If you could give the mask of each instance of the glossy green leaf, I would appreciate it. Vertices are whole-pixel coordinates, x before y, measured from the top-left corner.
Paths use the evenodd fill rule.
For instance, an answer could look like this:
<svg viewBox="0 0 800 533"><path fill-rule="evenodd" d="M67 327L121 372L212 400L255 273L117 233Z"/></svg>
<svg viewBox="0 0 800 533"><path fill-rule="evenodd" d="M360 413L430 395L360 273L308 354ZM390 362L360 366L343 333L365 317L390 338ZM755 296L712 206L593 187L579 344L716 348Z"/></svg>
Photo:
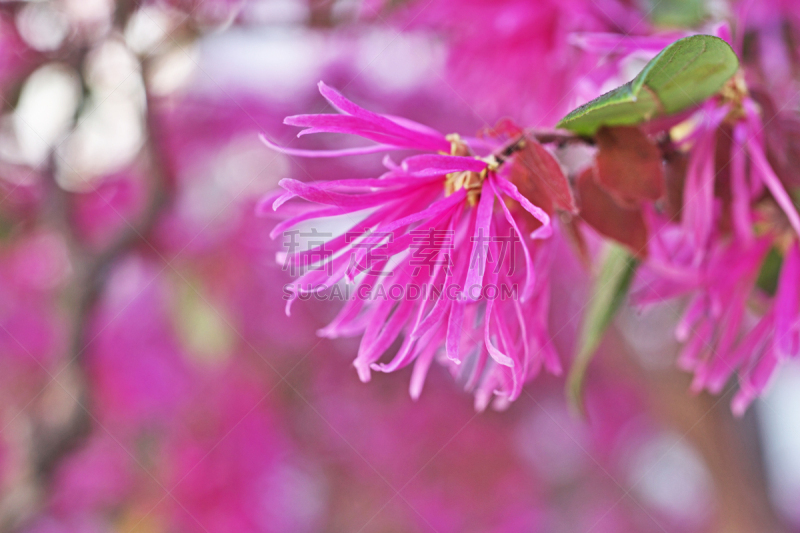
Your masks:
<svg viewBox="0 0 800 533"><path fill-rule="evenodd" d="M609 242L602 267L594 285L588 310L584 318L578 342L578 351L567 378L567 396L573 411L583 414L583 385L587 369L607 329L626 297L635 273L638 262L623 246Z"/></svg>
<svg viewBox="0 0 800 533"><path fill-rule="evenodd" d="M659 116L673 114L698 105L719 91L737 70L739 65L737 56L724 40L710 35L696 35L681 39L667 47L651 60L633 80L574 110L561 120L557 127L570 130L581 135L593 135L600 126L635 125Z"/></svg>

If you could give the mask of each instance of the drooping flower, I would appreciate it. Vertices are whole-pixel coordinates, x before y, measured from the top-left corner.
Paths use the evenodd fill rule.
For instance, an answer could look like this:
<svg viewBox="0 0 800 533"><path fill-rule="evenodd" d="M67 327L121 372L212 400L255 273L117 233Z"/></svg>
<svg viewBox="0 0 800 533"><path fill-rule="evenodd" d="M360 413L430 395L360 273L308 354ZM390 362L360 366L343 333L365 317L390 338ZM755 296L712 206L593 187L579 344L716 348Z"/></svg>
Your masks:
<svg viewBox="0 0 800 533"><path fill-rule="evenodd" d="M800 333L798 281L800 277L800 256L796 239L791 238L786 245L786 235L778 236L772 231L759 235L748 241L732 238L715 238L712 247L699 265L695 263L693 249L682 239L678 227L661 230L651 246L651 257L639 278L634 297L641 304L653 303L683 295L690 297L685 311L676 329L677 340L685 343L678 361L680 367L695 374L691 389L698 392L704 389L716 394L721 391L731 376L738 375L739 389L733 399L732 408L735 414L741 415L755 398L763 392L779 363L800 356ZM756 226L766 223L764 216Z"/></svg>
<svg viewBox="0 0 800 533"><path fill-rule="evenodd" d="M293 206L292 216L275 226L273 237L292 229L288 253L282 257L288 267L300 268L319 263L294 282L286 312L295 298L332 287L343 279L355 285L352 294L335 320L319 333L329 338L364 334L354 364L362 381L369 381L372 371L390 372L414 363L410 395L418 398L430 363L441 351L445 364L476 393L476 406L483 409L496 393L506 402L519 396L523 383L544 368L556 374L561 370L547 333L548 287L548 245L543 240L553 233L550 215L520 192L520 187L550 206L575 210L570 191L556 160L538 143L510 127L491 138L465 140L454 134L446 136L420 124L367 111L320 82L320 92L341 114L288 116L285 123L307 128L299 134L330 132L355 134L380 144L360 148L320 152L286 149L264 141L275 149L297 156L328 157L410 149L427 153L408 156L399 165L385 157L386 173L378 178L352 179L315 183L281 180L285 193L266 197L261 206L262 213L297 198L311 202ZM302 222L340 216L351 225L346 233L299 251L295 237ZM402 335L403 341L395 356L387 363L379 360ZM512 168L528 169L527 179L516 178Z"/></svg>
<svg viewBox="0 0 800 533"><path fill-rule="evenodd" d="M678 360L679 367L695 374L691 390L698 391L706 389L718 394L731 375L741 367L742 376L747 373L745 358L757 358L752 349L748 352L743 350L740 334L752 317L748 311L747 305L761 265L769 249L769 239L763 238L749 244L734 240L717 240L700 265L696 265L694 247L687 246L679 228L663 229L651 243L651 255L637 282L634 297L639 304L653 303L689 294L689 301L676 329L676 336L684 345Z"/></svg>
<svg viewBox="0 0 800 533"><path fill-rule="evenodd" d="M678 154L672 161L685 162L684 171L677 163L670 174L666 203L648 204L645 209L649 236L648 259L640 271L634 290L634 299L643 305L689 295L688 307L676 330L676 336L684 345L678 365L694 373L693 391L706 389L717 394L732 375L739 374L740 389L733 401L733 410L740 415L756 395L762 391L777 361L795 352L778 331L789 331L796 318L779 295L792 289L780 289L774 297L760 285L765 262L770 254L787 255L800 230L800 216L787 190L787 183L777 175L771 163L770 149L763 132L768 120L746 84L746 68L735 75L717 96L704 103L682 123L662 133ZM780 275L780 288L791 283L793 263L785 259ZM720 37L733 42L727 25L719 25L715 31Z"/></svg>

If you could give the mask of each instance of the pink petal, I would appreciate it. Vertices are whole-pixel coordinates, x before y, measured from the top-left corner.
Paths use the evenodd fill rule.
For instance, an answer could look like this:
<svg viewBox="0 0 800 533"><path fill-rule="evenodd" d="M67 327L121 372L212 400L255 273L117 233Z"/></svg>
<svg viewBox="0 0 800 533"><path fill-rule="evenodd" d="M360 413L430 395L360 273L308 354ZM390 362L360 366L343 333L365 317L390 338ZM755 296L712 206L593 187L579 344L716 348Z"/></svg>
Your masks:
<svg viewBox="0 0 800 533"><path fill-rule="evenodd" d="M327 158L340 157L369 154L402 149L402 147L398 147L390 144L378 144L370 146L355 148L335 150L314 150L294 149L278 145L269 140L263 132L258 136L262 142L270 148L280 153L292 156L312 158Z"/></svg>
<svg viewBox="0 0 800 533"><path fill-rule="evenodd" d="M475 217L474 232L472 236L472 250L469 259L469 268L464 287L466 297L472 299L473 294L471 289L476 286L482 287L488 252L488 245L492 237L491 222L495 197L493 188L484 186L480 198Z"/></svg>
<svg viewBox="0 0 800 533"><path fill-rule="evenodd" d="M445 155L425 154L406 158L401 165L402 169L414 175L432 175L439 176L455 172L465 171L480 172L484 170L487 166L486 162L470 157L455 156Z"/></svg>
<svg viewBox="0 0 800 533"><path fill-rule="evenodd" d="M746 181L746 157L744 145L746 138L746 132L744 124L738 124L734 130L734 137L731 152L732 208L733 223L738 237L745 243L752 242L753 238L752 220L750 214L750 206L751 200Z"/></svg>
<svg viewBox="0 0 800 533"><path fill-rule="evenodd" d="M528 199L524 197L512 183L504 178L497 176L497 184L504 193L520 203L525 210L542 223L542 226L538 228L531 233L530 237L534 239L540 239L549 238L552 234L552 229L550 217L540 208L532 204Z"/></svg>
<svg viewBox="0 0 800 533"><path fill-rule="evenodd" d="M753 167L772 194L775 200L785 213L796 234L800 235L800 217L791 199L778 178L767 161L759 144L755 142L748 142L748 149Z"/></svg>
<svg viewBox="0 0 800 533"><path fill-rule="evenodd" d="M508 208L504 202L500 201L499 203L504 213L505 217L516 233L520 240L524 255L526 266L526 281L519 299L524 302L529 299L533 291L536 277L528 247L525 241L525 238L516 223ZM499 195L492 180L487 180L493 192L499 196Z"/></svg>

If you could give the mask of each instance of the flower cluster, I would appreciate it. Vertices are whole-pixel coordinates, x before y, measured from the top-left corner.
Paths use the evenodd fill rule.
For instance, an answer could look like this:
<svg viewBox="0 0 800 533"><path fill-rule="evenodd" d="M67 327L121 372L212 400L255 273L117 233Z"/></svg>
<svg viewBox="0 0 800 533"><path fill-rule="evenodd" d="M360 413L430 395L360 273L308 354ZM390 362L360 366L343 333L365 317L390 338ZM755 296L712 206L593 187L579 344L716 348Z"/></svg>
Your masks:
<svg viewBox="0 0 800 533"><path fill-rule="evenodd" d="M414 151L398 163L386 155L383 176L317 182L281 181L284 192L265 197L259 210L287 213L272 234L290 236L289 252L278 257L285 265L305 270L289 290L289 304L300 295L332 287L343 280L363 288L319 334L329 338L363 334L355 365L362 380L369 381L371 371L391 372L414 362L411 395L417 397L429 365L437 356L476 396L476 406L483 408L492 394L498 395L498 406L519 397L522 385L544 368L558 374L561 367L550 343L548 280L553 264L548 251L553 234L568 236L590 262L596 246L587 242L599 234L625 245L641 262L633 293L634 301L649 305L687 294L692 297L676 334L685 347L679 365L696 373L693 388L719 392L731 376L738 372L741 390L732 403L738 414L762 391L777 362L795 357L798 351L794 253L800 222L787 178L790 165L772 163L783 155L765 131L774 117L784 129L783 141L793 133L783 111L767 119L773 89L752 74L739 37L735 45L743 66L714 95L689 110L636 127L603 127L587 140L553 130L546 133L563 149L571 140L597 145L589 163L569 164L570 180L555 156L538 142L535 134L506 122L476 138L442 134L416 122L364 110L321 82L319 91L339 113L289 116L284 123L305 128L300 134L337 133L357 135L376 143L365 147L315 151L284 148L264 138L269 147L297 157L337 157L397 151ZM612 81L637 52L649 57L688 32L621 38L617 33L572 33L569 42L611 59L597 76ZM329 224L332 219L346 220L348 231L299 251L295 239L304 224ZM772 292L763 288L764 267L777 256L779 264ZM488 298L486 288L521 287L517 299ZM735 42L726 23L707 29L729 42ZM407 298L409 285L433 292L433 298ZM396 288L400 298L374 298ZM463 53L471 60L481 55L468 49Z"/></svg>
<svg viewBox="0 0 800 533"><path fill-rule="evenodd" d="M650 256L633 297L641 303L651 303L686 294L691 298L675 333L685 345L678 365L695 373L692 389L719 393L733 373L739 373L739 390L732 402L734 412L741 415L754 398L761 394L779 363L800 356L796 330L798 324L796 247L800 228L800 216L785 181L774 171L765 132L768 126L763 114L768 101L761 105L751 95L744 70L731 79L717 97L709 101L687 120L687 134L674 142L678 151L687 154L684 181L673 213L650 211Z"/></svg>

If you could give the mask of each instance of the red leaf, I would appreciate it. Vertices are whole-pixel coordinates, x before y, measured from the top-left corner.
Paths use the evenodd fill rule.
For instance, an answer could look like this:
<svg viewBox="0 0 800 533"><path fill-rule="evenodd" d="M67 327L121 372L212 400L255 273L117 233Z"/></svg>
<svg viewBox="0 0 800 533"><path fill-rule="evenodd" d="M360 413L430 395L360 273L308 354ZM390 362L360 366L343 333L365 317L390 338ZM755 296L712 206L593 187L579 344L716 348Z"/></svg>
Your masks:
<svg viewBox="0 0 800 533"><path fill-rule="evenodd" d="M556 159L537 141L531 138L526 138L518 151L514 153L511 175L511 180L526 198L550 214L557 208L573 214L577 214L577 207L568 181Z"/></svg>
<svg viewBox="0 0 800 533"><path fill-rule="evenodd" d="M619 205L610 194L603 189L596 181L593 168L589 167L578 177L577 188L581 205L580 217L599 233L624 245L638 258L642 259L646 257L648 236L641 208L626 208Z"/></svg>
<svg viewBox="0 0 800 533"><path fill-rule="evenodd" d="M638 127L603 127L598 131L596 138L599 149L596 160L598 182L623 206L633 206L643 201L656 201L665 194L664 177L660 151Z"/></svg>

